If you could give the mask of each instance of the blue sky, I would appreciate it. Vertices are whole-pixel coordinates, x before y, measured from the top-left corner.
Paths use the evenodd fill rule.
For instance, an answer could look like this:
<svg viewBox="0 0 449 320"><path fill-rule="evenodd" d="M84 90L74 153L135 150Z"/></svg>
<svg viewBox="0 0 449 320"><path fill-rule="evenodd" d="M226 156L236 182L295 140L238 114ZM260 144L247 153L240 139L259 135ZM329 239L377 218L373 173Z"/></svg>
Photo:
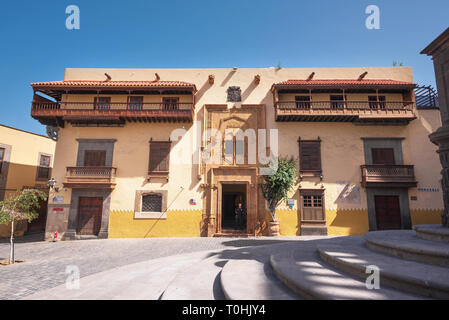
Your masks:
<svg viewBox="0 0 449 320"><path fill-rule="evenodd" d="M414 68L415 82L435 85L432 60L418 53L448 26L449 0L412 1L408 0L306 0L287 1L281 0L235 0L227 1L207 0L173 1L129 0L125 1L75 0L31 1L3 1L0 10L0 74L1 112L0 123L41 134L45 134L45 128L30 117L32 91L29 82L62 80L65 67L163 68L191 68L262 67L277 66L279 61L283 67L332 67L391 66L394 60ZM78 5L81 15L81 30L67 30L65 26L66 15L65 10L68 5ZM368 30L365 26L367 5L376 5L380 8L381 30Z"/></svg>

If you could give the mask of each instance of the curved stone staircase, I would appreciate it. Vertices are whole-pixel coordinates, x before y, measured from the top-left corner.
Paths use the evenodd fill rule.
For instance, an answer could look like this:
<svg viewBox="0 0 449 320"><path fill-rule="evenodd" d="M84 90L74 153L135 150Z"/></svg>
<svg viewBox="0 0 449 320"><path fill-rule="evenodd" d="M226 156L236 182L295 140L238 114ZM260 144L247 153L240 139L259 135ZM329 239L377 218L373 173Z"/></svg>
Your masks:
<svg viewBox="0 0 449 320"><path fill-rule="evenodd" d="M371 232L361 236L290 241L268 245L190 254L170 257L114 269L115 281L128 284L128 288L120 289L101 285L102 290L88 291L93 282L97 287L102 278L111 279L110 270L81 279L85 294L71 296L62 288L52 289L52 298L39 293L27 298L34 299L57 298L59 293L66 299L108 299L112 296L117 299L128 299L211 300L215 299L244 300L342 299L408 300L413 299L449 299L449 231L437 226L416 226L415 230ZM375 265L380 271L380 290L368 290L365 284L367 278L366 267ZM137 273L139 282L135 283L128 272L134 268L142 271ZM134 285L138 288L138 293L132 295ZM153 287L147 294L144 292L146 287ZM144 277L144 270L153 270ZM158 282L157 291L154 287L154 281ZM119 292L129 292L126 296ZM120 281L121 276L126 278Z"/></svg>

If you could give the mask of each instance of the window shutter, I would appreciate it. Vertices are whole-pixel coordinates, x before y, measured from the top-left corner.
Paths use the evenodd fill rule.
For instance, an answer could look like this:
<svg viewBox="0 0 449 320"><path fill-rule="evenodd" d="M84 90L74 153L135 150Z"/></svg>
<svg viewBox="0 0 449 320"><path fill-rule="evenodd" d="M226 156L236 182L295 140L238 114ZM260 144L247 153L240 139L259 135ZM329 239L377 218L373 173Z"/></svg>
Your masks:
<svg viewBox="0 0 449 320"><path fill-rule="evenodd" d="M372 161L374 165L394 165L395 163L394 150L393 148L373 148L372 150L371 148L372 157Z"/></svg>
<svg viewBox="0 0 449 320"><path fill-rule="evenodd" d="M169 159L170 149L171 145L170 142L150 142L150 156L149 172L169 172Z"/></svg>
<svg viewBox="0 0 449 320"><path fill-rule="evenodd" d="M320 141L300 141L300 172L315 171L321 171L321 158L320 145Z"/></svg>
<svg viewBox="0 0 449 320"><path fill-rule="evenodd" d="M106 151L104 150L86 150L85 153L84 162L84 166L105 166L106 164Z"/></svg>

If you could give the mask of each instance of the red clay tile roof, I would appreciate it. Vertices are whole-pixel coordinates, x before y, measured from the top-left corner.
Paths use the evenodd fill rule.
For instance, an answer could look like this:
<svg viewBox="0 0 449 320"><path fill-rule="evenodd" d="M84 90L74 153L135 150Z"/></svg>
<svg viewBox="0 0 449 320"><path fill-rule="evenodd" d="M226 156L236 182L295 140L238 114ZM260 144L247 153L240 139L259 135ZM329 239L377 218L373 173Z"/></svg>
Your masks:
<svg viewBox="0 0 449 320"><path fill-rule="evenodd" d="M31 87L58 88L78 88L101 87L140 87L144 88L149 87L192 87L196 89L195 84L185 82L181 81L101 81L79 80L66 80L62 81L58 81L42 82L31 83Z"/></svg>
<svg viewBox="0 0 449 320"><path fill-rule="evenodd" d="M324 80L289 80L275 84L275 86L347 86L395 86L415 86L415 84L411 82L398 81L394 80L370 80L366 79L362 80L348 79L326 79Z"/></svg>

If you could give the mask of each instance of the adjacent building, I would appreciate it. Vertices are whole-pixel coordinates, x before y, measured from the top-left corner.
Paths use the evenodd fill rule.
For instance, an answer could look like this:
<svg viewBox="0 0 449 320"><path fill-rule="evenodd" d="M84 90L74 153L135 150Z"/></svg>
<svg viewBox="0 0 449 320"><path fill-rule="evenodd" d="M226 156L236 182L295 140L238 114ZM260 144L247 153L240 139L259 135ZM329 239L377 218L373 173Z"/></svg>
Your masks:
<svg viewBox="0 0 449 320"><path fill-rule="evenodd" d="M280 205L277 212L281 235L353 235L381 229L407 229L416 224L439 222L443 206L437 150L427 136L441 126L439 110L433 107L417 106L414 91L415 85L411 68L382 68L279 69L273 68L238 69L66 69L64 80L32 83L34 94L31 116L46 126L57 143L52 177L57 181L50 193L46 234L50 238L56 231L63 240L87 237L113 238L132 237L178 237L244 235L266 235L269 217L261 190L266 165L272 155L293 157L297 164L299 179L288 201ZM243 231L237 230L234 220L234 208L241 202L247 214Z"/></svg>
<svg viewBox="0 0 449 320"><path fill-rule="evenodd" d="M19 190L26 188L36 188L48 192L47 182L50 178L52 173L53 160L56 142L45 136L40 135L9 127L4 125L0 125L0 201ZM16 229L18 235L22 235L28 231L44 231L46 222L47 210L47 206L46 202L42 201L39 211L39 217L30 223L24 221L19 223ZM8 237L10 234L10 225L0 225L0 237Z"/></svg>

